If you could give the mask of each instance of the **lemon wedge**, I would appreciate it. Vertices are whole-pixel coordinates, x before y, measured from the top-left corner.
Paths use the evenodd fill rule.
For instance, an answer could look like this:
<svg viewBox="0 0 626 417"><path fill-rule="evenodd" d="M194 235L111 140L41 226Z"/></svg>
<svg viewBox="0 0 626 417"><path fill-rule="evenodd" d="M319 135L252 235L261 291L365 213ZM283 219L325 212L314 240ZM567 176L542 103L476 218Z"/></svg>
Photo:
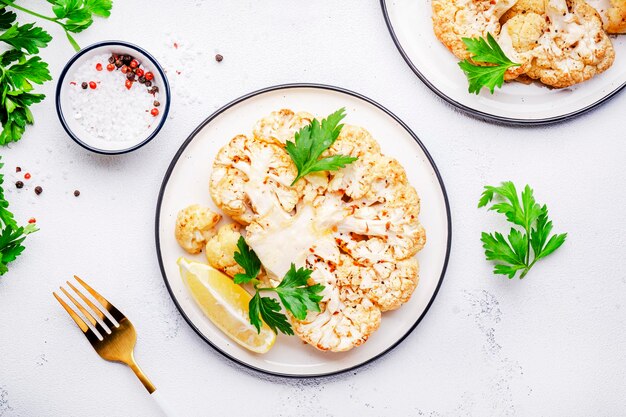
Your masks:
<svg viewBox="0 0 626 417"><path fill-rule="evenodd" d="M240 286L234 283L231 278L209 265L189 260L181 257L177 262L183 280L196 302L209 319L223 332L233 340L245 348L257 353L266 353L275 344L276 335L264 322L259 334L249 320L249 302L252 298L248 292Z"/></svg>

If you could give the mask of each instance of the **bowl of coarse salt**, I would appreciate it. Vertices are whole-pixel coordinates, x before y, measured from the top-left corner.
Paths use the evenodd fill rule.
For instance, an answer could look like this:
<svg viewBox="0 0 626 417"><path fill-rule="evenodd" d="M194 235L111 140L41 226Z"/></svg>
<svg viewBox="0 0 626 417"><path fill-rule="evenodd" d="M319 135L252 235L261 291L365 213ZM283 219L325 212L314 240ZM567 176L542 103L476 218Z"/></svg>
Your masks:
<svg viewBox="0 0 626 417"><path fill-rule="evenodd" d="M62 72L57 85L56 96L56 109L62 125L70 137L84 148L102 154L118 154L130 152L139 148L154 138L163 126L168 114L170 103L170 88L165 73L154 57L138 46L122 41L104 41L89 46L81 50L69 60Z"/></svg>

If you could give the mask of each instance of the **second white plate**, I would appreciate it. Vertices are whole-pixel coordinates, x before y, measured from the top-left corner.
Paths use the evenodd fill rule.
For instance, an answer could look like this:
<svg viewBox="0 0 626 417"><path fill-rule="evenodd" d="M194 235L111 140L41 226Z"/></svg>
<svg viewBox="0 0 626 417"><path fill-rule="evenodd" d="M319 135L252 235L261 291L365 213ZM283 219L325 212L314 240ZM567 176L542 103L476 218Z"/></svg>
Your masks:
<svg viewBox="0 0 626 417"><path fill-rule="evenodd" d="M157 253L165 282L176 305L187 322L208 343L229 358L245 366L274 375L301 377L328 375L348 370L364 364L388 352L405 338L423 318L434 299L444 275L450 250L450 212L444 186L434 163L425 148L409 128L390 112L373 101L350 91L328 86L298 84L272 87L252 93L226 105L211 116L188 138L174 158L165 176L158 201L156 217L156 235ZM396 311L385 313L379 330L362 346L345 353L324 353L304 344L298 338L281 335L270 352L261 355L245 350L227 337L203 314L189 294L180 276L176 262L180 256L188 256L178 245L173 234L177 211L190 204L197 203L217 209L209 198L208 185L213 160L218 150L237 134L250 132L256 120L275 110L285 108L306 111L319 116L328 114L344 106L347 112L346 123L363 126L379 141L383 153L397 158L405 168L410 182L417 190L421 198L420 220L427 232L427 245L418 255L420 266L420 282L411 300ZM198 255L197 260L204 261L203 255Z"/></svg>
<svg viewBox="0 0 626 417"><path fill-rule="evenodd" d="M443 46L433 34L431 0L380 0L386 22L394 42L407 63L423 82L443 99L465 111L476 116L498 121L516 124L544 124L565 120L592 109L612 97L626 85L626 36L611 37L616 51L616 61L610 69L588 81L567 89L552 89L534 84L508 83L491 95L485 88L479 95L471 94L467 91L467 80L457 64L458 59Z"/></svg>

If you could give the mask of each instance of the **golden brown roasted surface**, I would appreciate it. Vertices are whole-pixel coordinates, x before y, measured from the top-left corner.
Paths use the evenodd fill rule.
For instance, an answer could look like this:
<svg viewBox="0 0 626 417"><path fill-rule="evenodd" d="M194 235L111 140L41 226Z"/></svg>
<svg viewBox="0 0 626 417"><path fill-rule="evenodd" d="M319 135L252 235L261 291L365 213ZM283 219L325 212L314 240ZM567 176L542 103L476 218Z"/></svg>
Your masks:
<svg viewBox="0 0 626 417"><path fill-rule="evenodd" d="M500 17L515 4L516 0L432 0L433 24L435 34L440 41L453 53L460 59L468 59L469 55L462 40L463 37L471 38L486 37L489 32L496 37L500 32Z"/></svg>
<svg viewBox="0 0 626 417"><path fill-rule="evenodd" d="M207 240L211 238L215 232L214 227L221 220L221 215L213 212L209 209L196 204L187 207L178 213L175 229L175 237L177 241L185 250L191 254L196 254L201 252Z"/></svg>
<svg viewBox="0 0 626 417"><path fill-rule="evenodd" d="M596 9L602 18L605 30L610 34L622 34L626 33L626 0L587 0L587 3Z"/></svg>

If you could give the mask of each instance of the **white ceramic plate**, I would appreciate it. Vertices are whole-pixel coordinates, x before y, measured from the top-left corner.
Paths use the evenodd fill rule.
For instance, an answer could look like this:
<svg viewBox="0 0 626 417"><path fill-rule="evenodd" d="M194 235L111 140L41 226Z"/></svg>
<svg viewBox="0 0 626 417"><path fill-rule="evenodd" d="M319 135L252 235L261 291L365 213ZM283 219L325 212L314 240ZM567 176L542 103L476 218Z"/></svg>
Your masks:
<svg viewBox="0 0 626 417"><path fill-rule="evenodd" d="M560 121L576 116L597 106L612 97L626 85L626 36L611 37L616 51L616 61L610 69L588 81L573 87L564 89L551 89L536 84L526 85L519 83L509 83L492 95L484 88L479 96L467 92L467 80L457 64L458 59L444 47L434 35L432 25L431 0L381 0L382 10L394 42L408 64L424 83L437 94L450 103L474 115L484 118L515 124L542 124Z"/></svg>
<svg viewBox="0 0 626 417"><path fill-rule="evenodd" d="M389 351L409 334L425 314L433 300L443 278L449 254L451 232L449 208L443 183L433 162L426 150L409 128L382 106L362 96L336 87L298 84L272 87L249 94L221 108L192 133L174 158L165 176L158 202L156 217L156 239L158 256L165 282L182 315L200 336L216 349L231 359L250 368L277 375L302 377L328 375L348 370L366 363ZM411 184L415 186L421 198L421 210L420 219L427 232L427 246L417 255L421 265L419 285L411 300L397 311L385 313L379 330L362 346L345 353L324 353L302 343L298 338L281 335L270 352L262 355L249 352L230 340L207 319L189 294L180 276L176 261L181 256L189 256L178 246L173 233L177 211L192 203L206 204L216 210L207 191L213 160L218 150L237 134L251 132L255 121L275 110L286 108L305 110L314 114L324 116L342 107L347 109L346 122L366 127L380 143L383 152L398 159L406 169ZM201 253L196 259L204 261ZM277 246L285 243L276 242Z"/></svg>

